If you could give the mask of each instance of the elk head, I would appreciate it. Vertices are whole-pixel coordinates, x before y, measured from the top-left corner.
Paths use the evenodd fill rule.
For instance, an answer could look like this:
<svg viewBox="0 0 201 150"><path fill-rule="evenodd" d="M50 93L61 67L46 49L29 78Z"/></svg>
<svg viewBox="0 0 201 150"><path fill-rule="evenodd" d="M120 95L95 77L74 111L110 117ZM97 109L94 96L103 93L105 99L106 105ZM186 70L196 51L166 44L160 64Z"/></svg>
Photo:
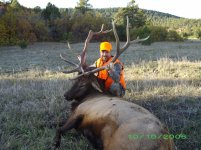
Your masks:
<svg viewBox="0 0 201 150"><path fill-rule="evenodd" d="M112 25L113 29L109 30L103 31L104 25L102 25L102 29L98 32L94 32L90 30L87 38L85 41L84 47L82 52L80 56L78 56L79 64L69 61L63 57L65 56L61 54L60 55L61 59L62 59L72 65L75 66L75 69L67 71L62 71L63 73L67 73L78 72L78 74L76 77L72 78L75 82L68 92L67 91L64 95L67 100L72 100L74 99L79 101L84 98L89 91L91 91L91 89L95 89L100 92L103 92L104 90L98 79L94 74L94 73L98 72L107 68L109 66L103 66L99 68L89 67L86 63L86 51L89 43L94 34L95 35L105 34L111 31L113 31L116 41L116 52L112 60L111 59L111 63L114 63L119 56L132 44L147 40L149 36L143 39L136 38L138 39L131 41L130 42L129 25L129 20L127 16L127 28L126 26L127 40L126 42L121 48L119 39L114 22L113 20ZM68 45L70 50L72 50L69 44Z"/></svg>
<svg viewBox="0 0 201 150"><path fill-rule="evenodd" d="M100 85L103 85L100 81L95 75L91 74L87 75L89 76L80 76L79 78L75 79L73 84L71 88L66 92L65 92L64 96L66 100L71 101L73 100L80 101L87 95L93 92L93 93L98 92L102 93L104 91L103 86Z"/></svg>

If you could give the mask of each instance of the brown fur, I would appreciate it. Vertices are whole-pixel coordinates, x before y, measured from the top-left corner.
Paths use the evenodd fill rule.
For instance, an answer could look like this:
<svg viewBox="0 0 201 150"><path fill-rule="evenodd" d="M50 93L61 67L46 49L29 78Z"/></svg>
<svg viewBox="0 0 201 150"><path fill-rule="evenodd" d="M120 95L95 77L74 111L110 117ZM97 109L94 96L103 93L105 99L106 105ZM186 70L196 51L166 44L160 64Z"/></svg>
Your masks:
<svg viewBox="0 0 201 150"><path fill-rule="evenodd" d="M152 134L157 134L155 135L163 134L167 134L168 132L161 122L152 114L147 110L137 105L116 97L111 100L111 97L101 95L97 96L91 97L89 101L88 98L85 98L86 101L82 103L75 109L73 114L70 116L69 120L76 119L77 116L84 115L83 119L77 127L78 130L82 130L86 129L90 130L93 135L98 139L102 140L103 148L105 150L138 150L136 149L143 150L170 150L174 149L173 146L173 141L169 140L165 140L161 138L157 140L155 139L149 139L145 137L141 139L129 139L128 136L130 134L134 134L138 135L142 134L146 136Z"/></svg>
<svg viewBox="0 0 201 150"><path fill-rule="evenodd" d="M89 139L96 149L111 150L174 150L174 144L172 140L168 139L163 139L162 134L168 134L168 130L154 115L144 108L138 105L124 100L123 98L115 97L98 92L90 85L90 83L93 78L90 78L90 82L83 79L76 83L74 85L66 94L65 92L65 98L68 100L75 100L77 105L73 105L72 113L64 126L58 129L56 134L54 146L55 148L59 147L60 143L61 135L66 131L74 128L81 132ZM144 137L133 139L129 139L129 135L141 135ZM162 137L156 139L151 139L147 137L152 134ZM85 85L85 88L82 86Z"/></svg>

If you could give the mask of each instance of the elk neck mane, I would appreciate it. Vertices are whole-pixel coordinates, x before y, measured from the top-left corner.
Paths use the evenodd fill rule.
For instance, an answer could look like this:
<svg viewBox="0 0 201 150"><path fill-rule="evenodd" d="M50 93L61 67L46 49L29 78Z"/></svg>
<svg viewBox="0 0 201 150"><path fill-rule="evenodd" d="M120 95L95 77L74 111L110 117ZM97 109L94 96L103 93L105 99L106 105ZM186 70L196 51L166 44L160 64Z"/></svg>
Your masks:
<svg viewBox="0 0 201 150"><path fill-rule="evenodd" d="M97 89L91 85L86 85L87 90L85 94L82 94L84 95L80 97L75 99L74 100L71 104L72 109L71 107L72 112L79 104L80 104L86 101L94 98L95 97L106 96L111 97L115 97L109 93L109 92L105 90L104 85L104 81L101 79L100 79L94 75L89 75L92 76L97 80L101 90L103 91L101 92Z"/></svg>

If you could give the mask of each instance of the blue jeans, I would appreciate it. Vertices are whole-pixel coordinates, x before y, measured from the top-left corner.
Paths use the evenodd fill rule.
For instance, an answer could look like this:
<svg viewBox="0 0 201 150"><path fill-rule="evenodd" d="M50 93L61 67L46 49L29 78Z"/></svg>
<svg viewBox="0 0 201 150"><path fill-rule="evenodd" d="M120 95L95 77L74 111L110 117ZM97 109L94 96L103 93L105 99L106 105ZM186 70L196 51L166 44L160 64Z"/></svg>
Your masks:
<svg viewBox="0 0 201 150"><path fill-rule="evenodd" d="M112 86L111 84L109 91L112 95L120 97L123 97L125 94L125 90L121 84L119 83L114 82L113 84L112 82Z"/></svg>

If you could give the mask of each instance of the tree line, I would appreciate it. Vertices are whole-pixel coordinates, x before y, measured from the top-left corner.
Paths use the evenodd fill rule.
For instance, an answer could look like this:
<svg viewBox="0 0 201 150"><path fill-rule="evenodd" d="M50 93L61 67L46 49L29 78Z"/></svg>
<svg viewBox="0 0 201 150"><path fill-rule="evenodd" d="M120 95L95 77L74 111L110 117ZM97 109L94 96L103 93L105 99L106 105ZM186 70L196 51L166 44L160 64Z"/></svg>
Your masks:
<svg viewBox="0 0 201 150"><path fill-rule="evenodd" d="M75 8L58 9L54 4L48 3L46 8L42 9L38 6L32 9L21 6L17 0L12 0L8 3L0 2L0 45L18 45L25 46L30 43L33 43L37 41L62 41L79 42L83 42L87 35L89 30L99 31L102 24L105 24L105 28L108 29L112 28L111 20L115 21L117 27L120 40L125 40L126 36L125 35L126 16L128 16L130 21L131 38L135 38L138 36L142 38L148 35L151 35L150 39L144 44L150 44L151 42L169 40L178 41L190 36L196 36L200 39L200 31L201 20L193 20L180 18L168 17L159 17L140 9L134 0L131 0L125 8L94 9L88 2L90 0L80 0ZM113 33L98 37L94 37L93 41L114 40ZM184 26L180 26L182 22ZM189 26L186 26L187 22Z"/></svg>

